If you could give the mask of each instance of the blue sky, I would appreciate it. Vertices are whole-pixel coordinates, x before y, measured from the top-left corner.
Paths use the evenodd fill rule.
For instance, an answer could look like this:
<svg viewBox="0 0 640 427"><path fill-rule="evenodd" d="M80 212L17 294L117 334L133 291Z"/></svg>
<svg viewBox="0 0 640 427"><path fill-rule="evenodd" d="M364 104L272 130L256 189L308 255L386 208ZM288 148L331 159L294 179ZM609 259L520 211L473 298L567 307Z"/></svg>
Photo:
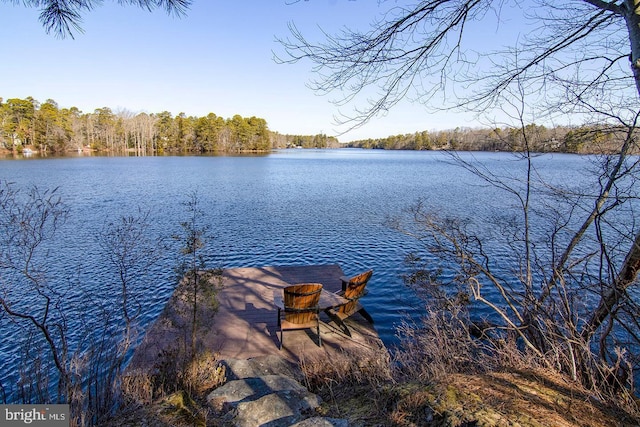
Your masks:
<svg viewBox="0 0 640 427"><path fill-rule="evenodd" d="M278 64L273 61L273 52L281 49L275 37L287 37L287 24L292 21L306 34L317 34L318 26L330 32L343 26L364 29L387 7L373 0L313 0L287 4L287 0L195 0L186 17L178 18L168 16L162 11L149 12L129 6L124 7L110 1L85 16L82 26L85 32L63 40L46 34L38 19L38 10L0 2L2 21L0 28L0 95L3 99L32 97L42 102L51 97L62 107L76 106L85 113L101 107L138 112L158 113L166 110L175 115L182 112L188 115L203 116L211 112L226 118L236 114L261 117L267 120L270 129L282 133L335 135L345 130L335 124L334 117L340 110L331 102L332 96L318 96L305 85L313 77L310 63ZM423 106L406 101L382 117L377 117L367 125L339 136L341 141L463 126L480 126L471 116L429 113ZM341 108L347 114L351 107Z"/></svg>

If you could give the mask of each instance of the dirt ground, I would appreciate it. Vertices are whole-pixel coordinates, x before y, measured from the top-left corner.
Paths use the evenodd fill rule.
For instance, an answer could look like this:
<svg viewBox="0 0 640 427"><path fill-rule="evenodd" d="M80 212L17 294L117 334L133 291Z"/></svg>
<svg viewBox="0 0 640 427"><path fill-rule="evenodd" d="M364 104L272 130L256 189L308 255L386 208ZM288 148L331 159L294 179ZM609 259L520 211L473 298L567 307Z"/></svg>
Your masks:
<svg viewBox="0 0 640 427"><path fill-rule="evenodd" d="M517 371L477 375L453 375L433 387L405 390L397 400L394 412L389 415L390 425L421 426L486 426L505 427L509 426L532 427L634 427L640 426L640 419L623 409L608 406L576 385L541 372L525 371Z"/></svg>

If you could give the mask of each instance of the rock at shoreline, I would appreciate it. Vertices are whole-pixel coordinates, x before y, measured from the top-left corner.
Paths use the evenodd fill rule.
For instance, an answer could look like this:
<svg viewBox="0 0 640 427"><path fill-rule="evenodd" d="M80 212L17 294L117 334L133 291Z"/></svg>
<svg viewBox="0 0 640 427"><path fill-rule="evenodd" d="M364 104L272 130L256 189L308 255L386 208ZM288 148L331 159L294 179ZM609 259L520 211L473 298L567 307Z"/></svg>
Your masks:
<svg viewBox="0 0 640 427"><path fill-rule="evenodd" d="M252 359L234 359L222 361L230 381L208 394L207 401L211 407L232 425L240 427L267 426L273 427L297 425L310 427L315 426L349 426L347 421L315 417L315 409L323 402L320 397L308 391L299 381L303 376L298 367L276 356L266 356Z"/></svg>

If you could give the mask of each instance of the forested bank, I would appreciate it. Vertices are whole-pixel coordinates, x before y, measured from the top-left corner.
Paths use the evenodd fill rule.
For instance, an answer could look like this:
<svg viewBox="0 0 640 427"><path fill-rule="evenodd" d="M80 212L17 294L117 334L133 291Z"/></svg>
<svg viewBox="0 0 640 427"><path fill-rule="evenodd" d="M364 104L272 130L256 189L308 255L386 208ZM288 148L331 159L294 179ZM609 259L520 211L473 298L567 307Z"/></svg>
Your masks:
<svg viewBox="0 0 640 427"><path fill-rule="evenodd" d="M619 150L620 136L624 137L624 129L615 126L593 125L586 125L573 127L565 126L559 126L551 128L534 124L525 126L524 133L522 128L467 128L459 127L452 130L435 131L429 132L425 131L373 139L360 140L349 143L348 146L358 148L417 150L449 150L472 151L522 151L526 144L532 152L556 152L590 154L613 153Z"/></svg>
<svg viewBox="0 0 640 427"><path fill-rule="evenodd" d="M237 115L226 119L211 113L202 117L188 116L183 113L173 116L170 112L150 113L134 113L127 111L114 111L107 107L95 109L93 113L84 113L75 107L61 109L54 100L49 99L42 103L28 96L24 99L12 98L5 101L0 97L0 148L15 152L22 152L26 147L44 153L60 154L68 151L87 150L105 151L116 153L133 152L142 155L191 152L190 153L260 151L297 146L305 148L330 148L339 146L337 139L322 134L314 135L285 135L269 130L266 119L254 117L247 118Z"/></svg>
<svg viewBox="0 0 640 427"><path fill-rule="evenodd" d="M42 103L28 96L24 99L0 99L0 149L20 154L26 148L45 154L59 154L70 151L91 150L121 154L129 151L141 155L170 154L174 153L259 152L291 147L314 148L329 148L350 147L374 149L494 151L521 151L525 143L523 129L513 128L457 128L452 130L426 131L362 140L341 144L338 139L324 134L308 135L286 135L270 130L265 118L236 116L224 118L212 113L202 117L187 116L184 112L174 116L168 111L157 113L134 113L126 110L114 111L107 107L99 108L86 114L75 107L61 109L54 100L49 99ZM525 127L528 148L536 152L598 153L612 153L618 148L621 130L615 127L598 126L560 127L548 128L534 124Z"/></svg>

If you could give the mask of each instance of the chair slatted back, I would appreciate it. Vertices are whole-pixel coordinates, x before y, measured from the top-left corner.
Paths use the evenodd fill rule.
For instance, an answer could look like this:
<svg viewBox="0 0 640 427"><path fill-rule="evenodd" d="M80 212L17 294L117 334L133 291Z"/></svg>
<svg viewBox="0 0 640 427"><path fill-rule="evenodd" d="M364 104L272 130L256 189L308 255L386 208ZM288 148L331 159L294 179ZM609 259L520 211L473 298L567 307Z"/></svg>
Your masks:
<svg viewBox="0 0 640 427"><path fill-rule="evenodd" d="M301 324L317 320L319 316L319 310L318 306L323 285L318 283L304 283L289 286L284 289L285 320L292 323Z"/></svg>
<svg viewBox="0 0 640 427"><path fill-rule="evenodd" d="M358 299L366 294L365 289L367 284L373 273L373 269L359 274L349 279L349 281L346 285L343 296L351 302L345 304L339 308L339 312L350 315L355 311L358 304Z"/></svg>

